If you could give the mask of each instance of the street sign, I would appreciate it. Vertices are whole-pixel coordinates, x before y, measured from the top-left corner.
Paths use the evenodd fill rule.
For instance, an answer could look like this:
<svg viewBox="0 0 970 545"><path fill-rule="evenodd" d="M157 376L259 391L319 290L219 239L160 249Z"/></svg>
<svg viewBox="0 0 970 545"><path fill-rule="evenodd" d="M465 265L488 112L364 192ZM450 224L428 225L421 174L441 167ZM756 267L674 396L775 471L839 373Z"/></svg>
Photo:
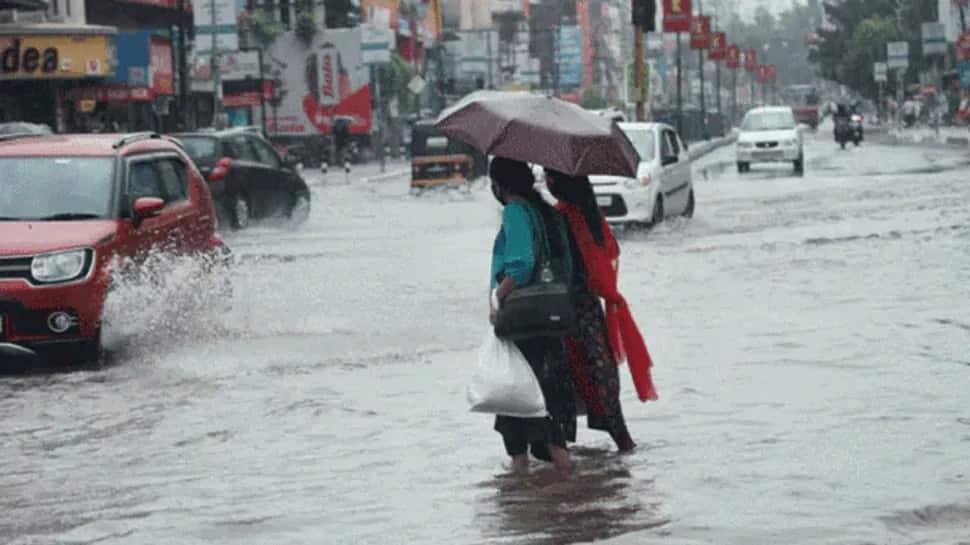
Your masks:
<svg viewBox="0 0 970 545"><path fill-rule="evenodd" d="M887 45L888 69L906 69L909 65L909 42L890 42Z"/></svg>
<svg viewBox="0 0 970 545"><path fill-rule="evenodd" d="M583 82L585 69L584 58L584 40L582 28L578 25L561 25L556 34L557 43L556 48L558 55L557 59L559 84L563 86L579 86Z"/></svg>
<svg viewBox="0 0 970 545"><path fill-rule="evenodd" d="M744 58L744 62L745 70L750 72L754 72L758 70L757 51L753 49L745 50Z"/></svg>
<svg viewBox="0 0 970 545"><path fill-rule="evenodd" d="M426 86L425 80L419 76L415 76L408 84L408 88L411 92L415 94L419 94L423 91Z"/></svg>
<svg viewBox="0 0 970 545"><path fill-rule="evenodd" d="M691 0L663 0L663 7L664 12L663 21L663 32L690 32L691 28L691 15L692 11Z"/></svg>
<svg viewBox="0 0 970 545"><path fill-rule="evenodd" d="M881 62L876 62L873 69L874 73L874 80L877 82L888 82L888 64Z"/></svg>
<svg viewBox="0 0 970 545"><path fill-rule="evenodd" d="M215 42L220 52L235 51L239 49L237 24L238 12L238 6L236 0L210 0L195 3L193 9L195 32L195 43L194 52L199 53L210 53L213 48L213 33L215 37Z"/></svg>
<svg viewBox="0 0 970 545"><path fill-rule="evenodd" d="M393 38L393 33L390 29L383 27L369 24L361 25L361 49L362 63L366 65L372 65L386 63L390 62L390 51Z"/></svg>
<svg viewBox="0 0 970 545"><path fill-rule="evenodd" d="M947 52L947 43L945 33L945 25L942 23L931 22L922 24L922 47L924 56L933 55L945 55Z"/></svg>

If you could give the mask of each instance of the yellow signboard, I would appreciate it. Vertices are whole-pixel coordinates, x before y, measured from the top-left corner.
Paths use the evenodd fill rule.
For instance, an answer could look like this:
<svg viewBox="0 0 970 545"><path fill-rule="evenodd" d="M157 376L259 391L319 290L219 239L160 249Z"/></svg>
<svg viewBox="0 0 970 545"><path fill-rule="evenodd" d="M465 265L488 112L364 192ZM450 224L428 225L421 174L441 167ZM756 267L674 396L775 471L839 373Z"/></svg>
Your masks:
<svg viewBox="0 0 970 545"><path fill-rule="evenodd" d="M113 45L111 38L105 35L77 35L73 36L53 35L27 35L23 36L0 36L0 80L25 79L70 79L111 76L114 64Z"/></svg>

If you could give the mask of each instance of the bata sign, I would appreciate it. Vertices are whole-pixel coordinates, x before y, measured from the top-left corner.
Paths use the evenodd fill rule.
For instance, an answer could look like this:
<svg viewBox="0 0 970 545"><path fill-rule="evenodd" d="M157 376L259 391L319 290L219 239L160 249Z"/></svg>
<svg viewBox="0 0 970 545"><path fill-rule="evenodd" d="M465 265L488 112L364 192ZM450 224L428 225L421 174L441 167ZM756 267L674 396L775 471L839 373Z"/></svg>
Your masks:
<svg viewBox="0 0 970 545"><path fill-rule="evenodd" d="M111 74L116 61L108 36L38 36L17 36L0 38L0 80L19 79L37 79L103 77Z"/></svg>

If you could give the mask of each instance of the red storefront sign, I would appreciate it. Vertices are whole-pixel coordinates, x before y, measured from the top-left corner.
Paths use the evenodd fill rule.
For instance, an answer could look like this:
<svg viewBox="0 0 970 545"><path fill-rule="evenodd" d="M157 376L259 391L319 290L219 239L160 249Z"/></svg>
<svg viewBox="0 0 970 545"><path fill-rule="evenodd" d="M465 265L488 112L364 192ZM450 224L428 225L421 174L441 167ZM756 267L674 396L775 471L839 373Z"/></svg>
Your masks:
<svg viewBox="0 0 970 545"><path fill-rule="evenodd" d="M663 7L664 11L663 22L663 32L690 32L691 28L691 0L663 0Z"/></svg>
<svg viewBox="0 0 970 545"><path fill-rule="evenodd" d="M745 70L751 72L758 71L758 66L757 53L754 49L750 49L745 51Z"/></svg>
<svg viewBox="0 0 970 545"><path fill-rule="evenodd" d="M691 23L691 34L690 45L692 50L704 50L710 48L711 22L709 16L698 15L692 18Z"/></svg>
<svg viewBox="0 0 970 545"><path fill-rule="evenodd" d="M709 53L709 60L719 61L727 59L727 52L726 33L720 32L711 34L711 43Z"/></svg>
<svg viewBox="0 0 970 545"><path fill-rule="evenodd" d="M231 108L236 107L259 106L263 94L258 91L247 92L229 95L225 95L223 99L223 106Z"/></svg>
<svg viewBox="0 0 970 545"><path fill-rule="evenodd" d="M726 64L729 69L737 70L740 66L740 48L736 44L732 44L727 48L726 55Z"/></svg>
<svg viewBox="0 0 970 545"><path fill-rule="evenodd" d="M966 32L958 38L957 43L957 54L959 60L970 60L970 32Z"/></svg>
<svg viewBox="0 0 970 545"><path fill-rule="evenodd" d="M153 93L163 95L174 95L174 72L172 58L172 46L170 41L163 38L153 36L150 41L149 48L149 52L151 76L151 88Z"/></svg>

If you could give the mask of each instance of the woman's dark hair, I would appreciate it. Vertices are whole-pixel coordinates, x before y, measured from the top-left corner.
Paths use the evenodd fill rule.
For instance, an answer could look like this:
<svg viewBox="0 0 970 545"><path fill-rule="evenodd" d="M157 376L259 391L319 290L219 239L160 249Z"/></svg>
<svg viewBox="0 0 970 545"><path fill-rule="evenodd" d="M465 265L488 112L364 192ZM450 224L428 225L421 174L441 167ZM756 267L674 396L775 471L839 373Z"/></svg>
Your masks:
<svg viewBox="0 0 970 545"><path fill-rule="evenodd" d="M489 166L489 176L497 187L505 192L519 197L525 200L540 214L545 225L547 237L554 255L563 255L570 250L563 247L558 228L560 219L559 214L542 197L535 189L536 180L532 170L527 164L521 161L500 157L494 157Z"/></svg>
<svg viewBox="0 0 970 545"><path fill-rule="evenodd" d="M601 246L605 245L605 237L602 226L603 216L596 199L594 191L587 176L571 176L554 170L546 169L547 179L551 181L548 185L551 194L558 200L579 207L585 219L588 228L597 244Z"/></svg>

